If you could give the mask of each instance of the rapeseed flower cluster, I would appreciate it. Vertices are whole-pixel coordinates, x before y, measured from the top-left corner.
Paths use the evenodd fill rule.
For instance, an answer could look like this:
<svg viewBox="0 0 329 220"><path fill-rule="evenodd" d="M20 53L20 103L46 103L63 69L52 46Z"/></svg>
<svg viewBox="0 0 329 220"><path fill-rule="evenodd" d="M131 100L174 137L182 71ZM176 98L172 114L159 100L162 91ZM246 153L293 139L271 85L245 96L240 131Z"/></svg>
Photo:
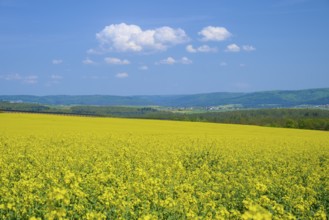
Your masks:
<svg viewBox="0 0 329 220"><path fill-rule="evenodd" d="M60 116L17 114L0 114L0 219L203 219L327 219L329 211L329 134L326 132L233 125L142 120L87 118Z"/></svg>

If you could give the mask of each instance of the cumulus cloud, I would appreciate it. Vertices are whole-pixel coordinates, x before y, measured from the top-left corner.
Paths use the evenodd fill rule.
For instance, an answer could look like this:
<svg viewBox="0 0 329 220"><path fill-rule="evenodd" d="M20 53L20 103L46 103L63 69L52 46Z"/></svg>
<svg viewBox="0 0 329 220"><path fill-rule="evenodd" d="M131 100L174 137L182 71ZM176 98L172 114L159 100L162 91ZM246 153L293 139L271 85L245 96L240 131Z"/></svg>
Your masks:
<svg viewBox="0 0 329 220"><path fill-rule="evenodd" d="M217 48L213 47L209 47L208 45L203 45L197 48L195 48L191 45L187 45L186 48L187 51L191 53L204 52L202 53L217 52Z"/></svg>
<svg viewBox="0 0 329 220"><path fill-rule="evenodd" d="M115 77L118 78L127 78L129 76L128 73L124 72L119 72L121 73L117 73Z"/></svg>
<svg viewBox="0 0 329 220"><path fill-rule="evenodd" d="M192 64L192 60L190 60L190 59L186 57L182 57L180 61L178 61L182 64Z"/></svg>
<svg viewBox="0 0 329 220"><path fill-rule="evenodd" d="M243 45L242 48L244 51L250 52L256 50L256 48L251 45Z"/></svg>
<svg viewBox="0 0 329 220"><path fill-rule="evenodd" d="M182 57L182 58L177 60L172 57L168 57L168 58L162 60L156 63L157 64L173 65L174 64L183 64L187 65L188 64L192 64L192 60L190 60L190 59L186 57Z"/></svg>
<svg viewBox="0 0 329 220"><path fill-rule="evenodd" d="M232 34L224 27L219 27L210 26L203 28L198 34L202 36L202 41L222 41L228 39Z"/></svg>
<svg viewBox="0 0 329 220"><path fill-rule="evenodd" d="M37 75L33 75L23 76L17 73L12 74L0 75L0 79L1 79L9 81L18 81L25 84L36 84L38 81L38 77Z"/></svg>
<svg viewBox="0 0 329 220"><path fill-rule="evenodd" d="M53 59L52 62L52 64L57 65L63 63L63 60L59 59Z"/></svg>
<svg viewBox="0 0 329 220"><path fill-rule="evenodd" d="M105 53L106 51L105 52L103 48L99 48L95 49L96 48L90 48L92 49L88 49L87 52L86 50L87 54L94 55L100 55Z"/></svg>
<svg viewBox="0 0 329 220"><path fill-rule="evenodd" d="M130 64L130 61L126 59L120 60L122 59L112 57L108 57L104 59L106 63L114 65L126 65Z"/></svg>
<svg viewBox="0 0 329 220"><path fill-rule="evenodd" d="M191 53L195 53L198 52L197 49L196 49L191 45L187 45L186 48L187 51Z"/></svg>
<svg viewBox="0 0 329 220"><path fill-rule="evenodd" d="M217 48L213 47L209 47L208 45L203 45L199 47L198 50L200 52L217 52Z"/></svg>
<svg viewBox="0 0 329 220"><path fill-rule="evenodd" d="M87 58L83 60L82 63L88 65L92 65L97 63L95 62L89 58Z"/></svg>
<svg viewBox="0 0 329 220"><path fill-rule="evenodd" d="M162 64L172 65L176 63L176 61L173 57L169 57L167 58L162 60L157 63Z"/></svg>
<svg viewBox="0 0 329 220"><path fill-rule="evenodd" d="M227 46L225 51L228 52L240 52L242 50L248 52L250 52L256 50L256 48L251 45L244 45L241 47L240 47L236 44L231 44Z"/></svg>
<svg viewBox="0 0 329 220"><path fill-rule="evenodd" d="M239 52L240 51L240 47L238 45L234 44L231 44L227 46L225 51L230 52Z"/></svg>
<svg viewBox="0 0 329 220"><path fill-rule="evenodd" d="M144 30L140 27L136 25L130 25L123 23L119 24L113 24L106 26L103 30L96 34L96 38L100 43L102 48L123 52L127 52L132 51L132 52L153 51L164 51L169 47L173 45L184 43L188 41L188 37L183 29L179 29L181 28L176 29L166 26L154 29Z"/></svg>

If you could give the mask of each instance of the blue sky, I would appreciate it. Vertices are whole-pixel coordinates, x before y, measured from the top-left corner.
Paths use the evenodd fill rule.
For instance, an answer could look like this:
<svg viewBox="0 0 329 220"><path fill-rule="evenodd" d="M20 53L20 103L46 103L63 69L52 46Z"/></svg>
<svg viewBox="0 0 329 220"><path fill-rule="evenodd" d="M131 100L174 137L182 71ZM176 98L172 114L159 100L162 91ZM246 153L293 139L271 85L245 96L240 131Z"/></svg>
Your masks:
<svg viewBox="0 0 329 220"><path fill-rule="evenodd" d="M43 95L70 94L152 95L167 94L188 94L214 92L247 92L267 90L288 90L329 87L329 0L256 0L252 1L236 0L178 1L122 0L118 1L98 0L93 1L61 0L0 0L0 94L20 94Z"/></svg>

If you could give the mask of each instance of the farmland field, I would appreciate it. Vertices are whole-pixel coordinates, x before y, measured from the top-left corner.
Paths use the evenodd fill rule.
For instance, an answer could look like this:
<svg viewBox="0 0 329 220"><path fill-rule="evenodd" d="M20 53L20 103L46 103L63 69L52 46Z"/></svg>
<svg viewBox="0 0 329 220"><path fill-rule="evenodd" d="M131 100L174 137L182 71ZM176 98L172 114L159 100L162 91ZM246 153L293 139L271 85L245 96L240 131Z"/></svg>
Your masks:
<svg viewBox="0 0 329 220"><path fill-rule="evenodd" d="M80 117L28 114L15 114L1 113L0 118L0 219L176 219L327 219L329 214L329 132L221 124L147 120Z"/></svg>

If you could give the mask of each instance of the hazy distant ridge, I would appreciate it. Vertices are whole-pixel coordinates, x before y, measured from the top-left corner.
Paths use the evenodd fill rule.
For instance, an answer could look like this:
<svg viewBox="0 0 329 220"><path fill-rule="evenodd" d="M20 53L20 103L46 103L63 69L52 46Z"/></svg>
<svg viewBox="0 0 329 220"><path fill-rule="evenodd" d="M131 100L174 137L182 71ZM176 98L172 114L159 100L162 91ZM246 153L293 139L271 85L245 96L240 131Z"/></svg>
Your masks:
<svg viewBox="0 0 329 220"><path fill-rule="evenodd" d="M199 106L214 106L232 104L237 104L242 105L245 107L253 107L276 106L286 107L300 105L324 105L329 104L329 88L322 89L313 89L290 91L270 91L246 93L228 93L224 92L200 94L188 95L175 95L159 96L155 95L147 96L122 96L100 95L81 95L75 96L63 95L41 96L19 95L0 95L0 100L5 101L10 101L14 102L19 101L32 103L36 103L52 105L98 105L103 106L107 105L111 106L118 105L141 106L148 106L152 105L161 106L186 107Z"/></svg>

